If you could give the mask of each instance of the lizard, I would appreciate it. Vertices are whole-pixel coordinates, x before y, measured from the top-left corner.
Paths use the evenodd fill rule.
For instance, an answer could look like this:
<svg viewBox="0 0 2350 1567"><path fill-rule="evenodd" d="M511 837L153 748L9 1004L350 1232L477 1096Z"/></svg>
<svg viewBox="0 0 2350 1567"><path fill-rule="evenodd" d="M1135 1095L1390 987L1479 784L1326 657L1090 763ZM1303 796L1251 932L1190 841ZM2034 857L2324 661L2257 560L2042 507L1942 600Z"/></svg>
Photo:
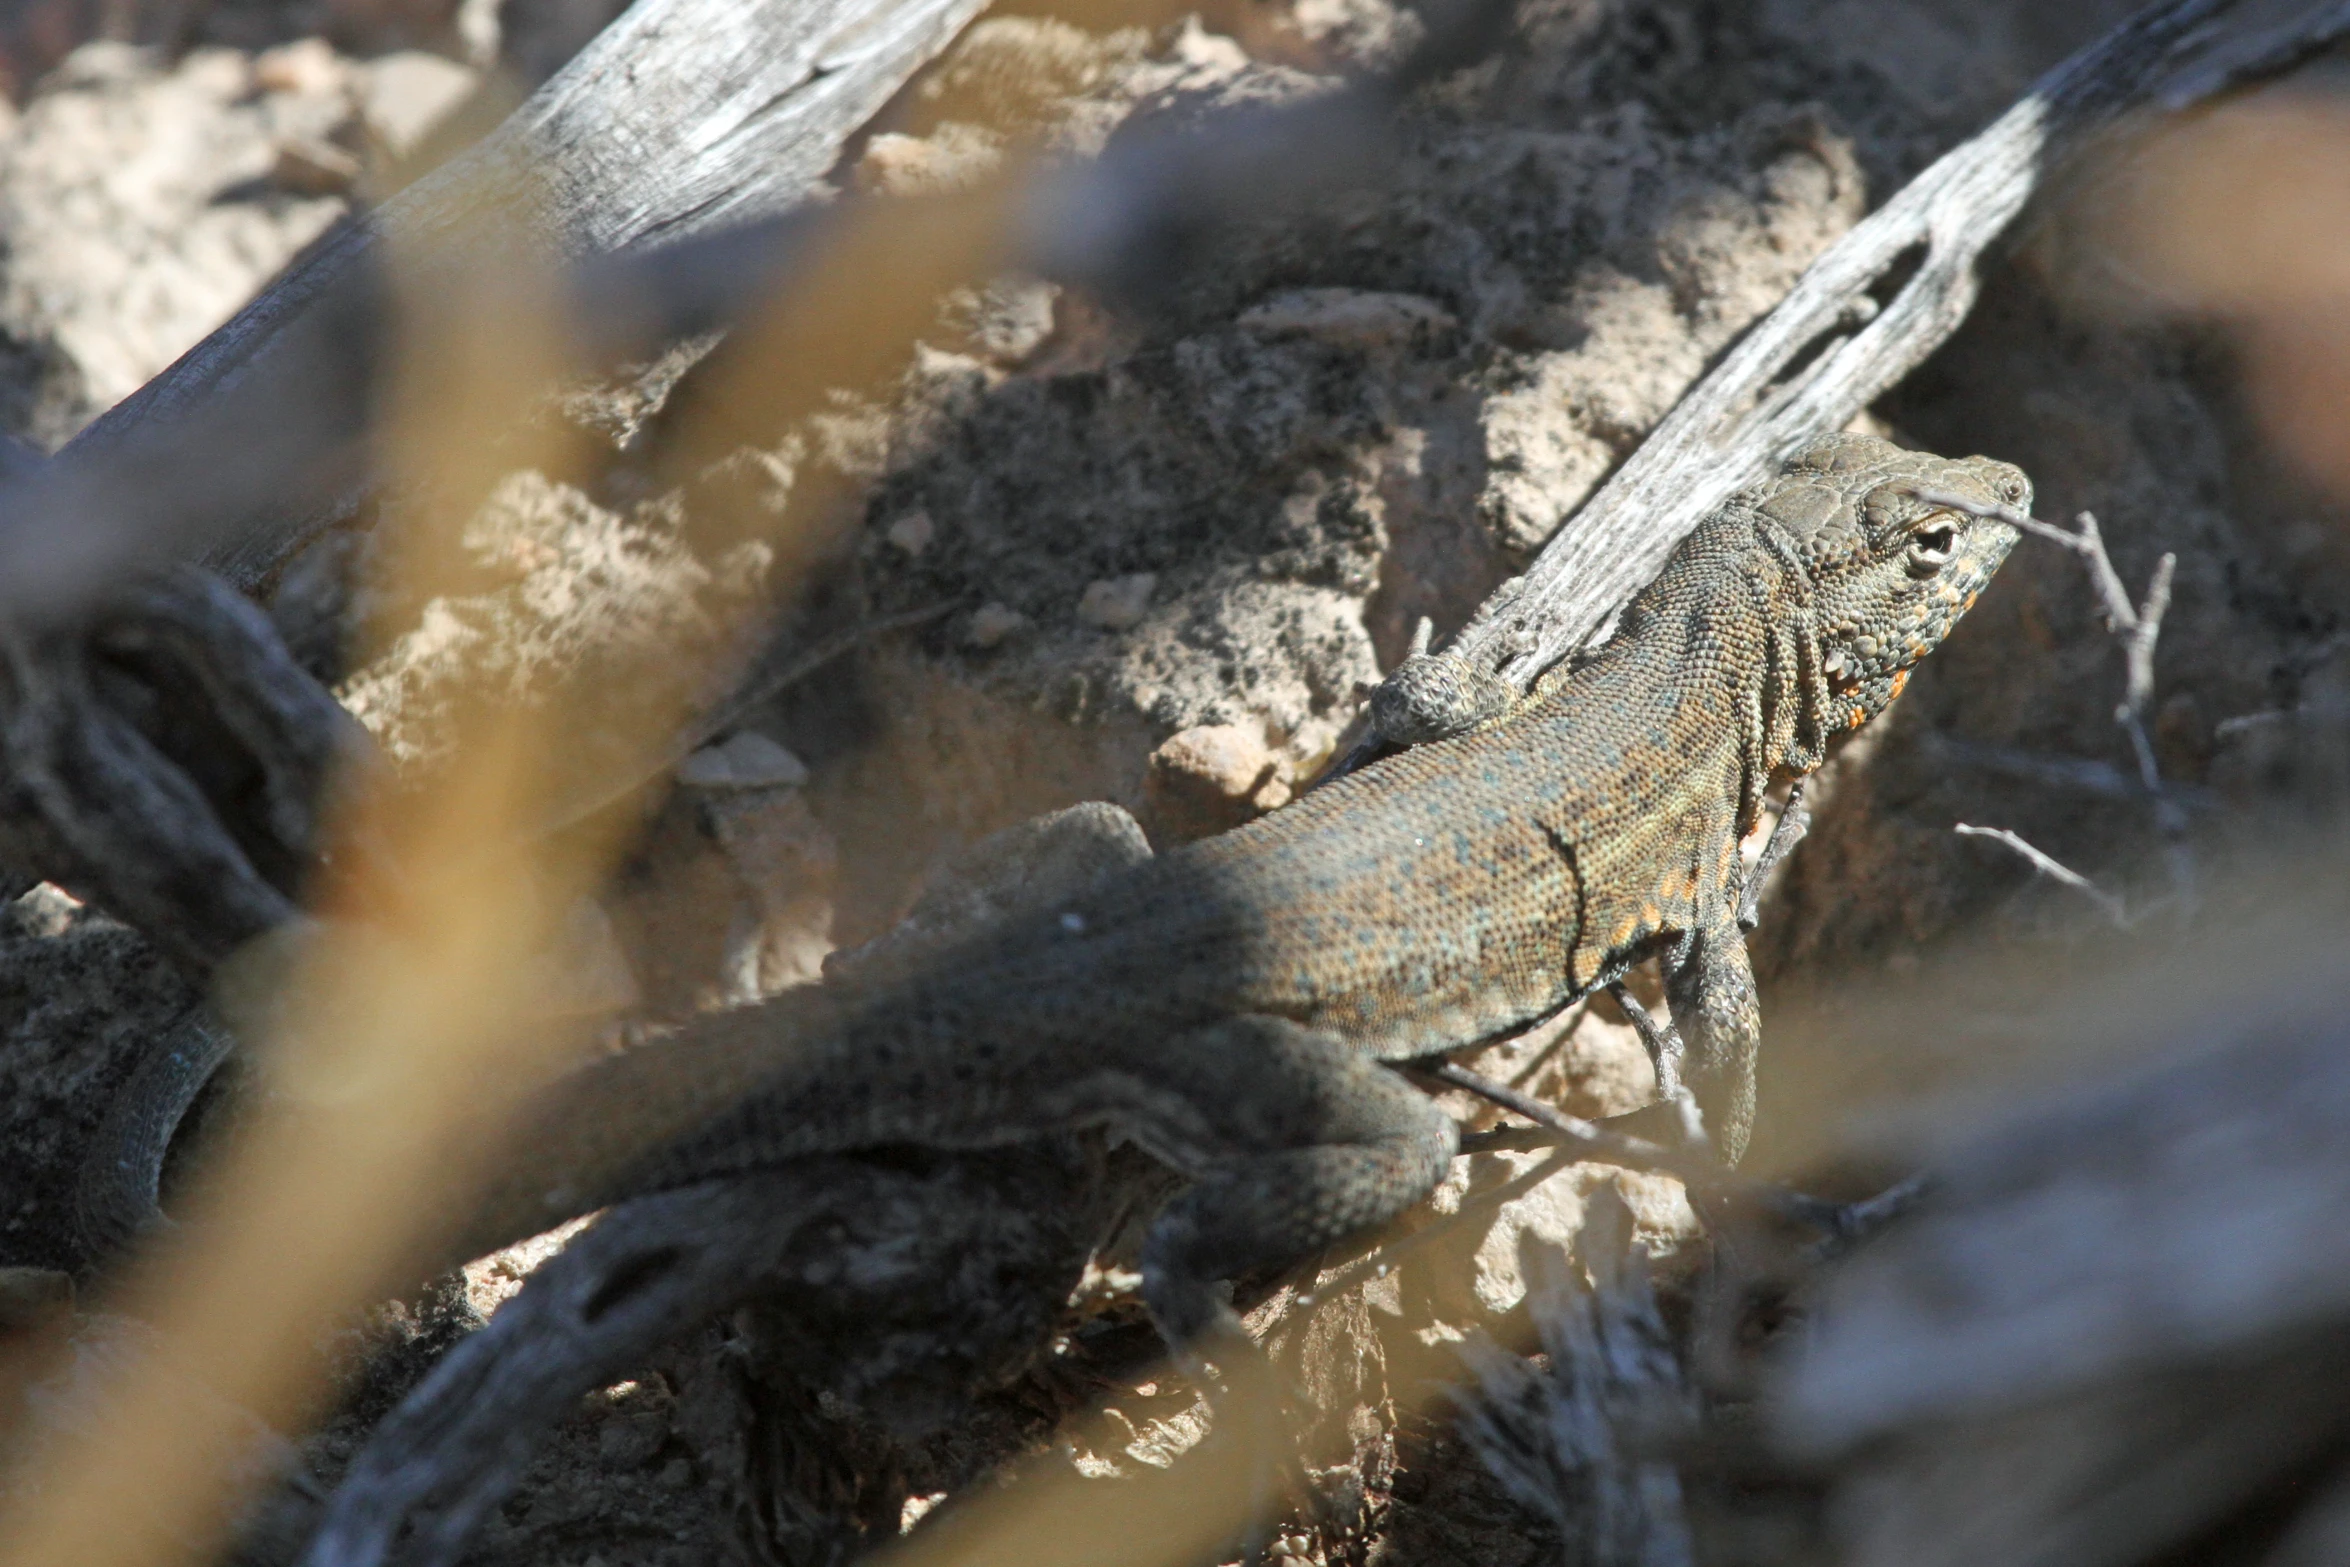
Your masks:
<svg viewBox="0 0 2350 1567"><path fill-rule="evenodd" d="M2020 535L1999 520L1919 496L2028 510L2032 486L2019 468L1983 457L1951 460L1849 433L1823 439L1701 519L1595 653L1554 669L1468 731L1389 755L1247 825L1140 862L1082 892L935 950L690 1023L669 1038L585 1065L550 1086L509 1145L517 1153L476 1202L456 1248L471 1256L620 1199L807 1156L902 1145L966 1150L1093 1126L1110 1126L1191 1179L1152 1223L1140 1260L1144 1304L1179 1357L1247 1344L1220 1283L1292 1263L1389 1222L1433 1189L1460 1147L1457 1123L1400 1071L1512 1034L1659 957L1690 1087L1722 1160L1737 1160L1753 1126L1760 1019L1744 942L1742 841L1760 822L1769 785L1815 770L1836 740L1883 710L1979 595Z"/></svg>

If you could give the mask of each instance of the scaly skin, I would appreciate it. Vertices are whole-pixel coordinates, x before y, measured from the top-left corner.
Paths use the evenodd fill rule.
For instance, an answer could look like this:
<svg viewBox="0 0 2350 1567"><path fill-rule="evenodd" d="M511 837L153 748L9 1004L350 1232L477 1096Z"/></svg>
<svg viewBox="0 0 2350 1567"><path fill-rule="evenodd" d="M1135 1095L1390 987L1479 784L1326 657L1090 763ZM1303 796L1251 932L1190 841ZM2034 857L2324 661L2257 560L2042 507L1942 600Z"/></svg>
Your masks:
<svg viewBox="0 0 2350 1567"><path fill-rule="evenodd" d="M2005 524L1930 509L1907 492L1917 485L2022 508L2031 492L2021 471L1983 458L1950 461L1839 435L1705 519L1634 603L1607 647L1478 730L1385 759L1249 826L1141 865L1086 894L887 977L807 990L693 1025L674 1040L592 1065L558 1086L470 1237L482 1249L623 1196L806 1155L899 1143L960 1149L1108 1123L1195 1179L1159 1220L1144 1253L1145 1296L1178 1347L1231 1326L1212 1282L1261 1265L1288 1262L1390 1218L1425 1196L1457 1149L1454 1124L1386 1064L1458 1051L1546 1016L1656 954L1689 1052L1686 1075L1724 1156L1737 1158L1752 1126L1759 1020L1740 931L1740 840L1757 822L1768 783L1816 768L1833 738L1881 711L1987 582L2017 537Z"/></svg>

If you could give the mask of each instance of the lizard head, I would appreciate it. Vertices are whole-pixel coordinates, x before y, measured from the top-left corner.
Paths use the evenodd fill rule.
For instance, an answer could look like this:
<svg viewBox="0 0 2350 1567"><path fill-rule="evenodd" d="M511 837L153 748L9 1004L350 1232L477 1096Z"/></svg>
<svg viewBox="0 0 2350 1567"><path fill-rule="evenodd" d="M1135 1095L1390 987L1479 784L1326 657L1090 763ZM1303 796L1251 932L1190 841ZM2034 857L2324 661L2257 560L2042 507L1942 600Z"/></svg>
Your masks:
<svg viewBox="0 0 2350 1567"><path fill-rule="evenodd" d="M1797 456L1756 501L1758 518L1791 548L1807 575L1827 692L1829 729L1854 729L1887 706L1905 685L1910 668L1935 648L1971 606L2021 535L2006 523L1922 498L1921 493L1952 496L1986 507L2030 508L2033 487L2020 468L1984 457L1950 459L1906 450L1867 435L1843 434L1825 438Z"/></svg>

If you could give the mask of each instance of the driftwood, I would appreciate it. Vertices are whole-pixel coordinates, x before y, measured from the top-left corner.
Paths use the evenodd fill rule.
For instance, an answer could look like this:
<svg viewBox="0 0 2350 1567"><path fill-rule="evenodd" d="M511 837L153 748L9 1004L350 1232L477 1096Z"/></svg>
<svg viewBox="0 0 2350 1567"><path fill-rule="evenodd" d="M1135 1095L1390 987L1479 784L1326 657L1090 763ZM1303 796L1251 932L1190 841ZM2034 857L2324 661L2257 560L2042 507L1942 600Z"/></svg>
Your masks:
<svg viewBox="0 0 2350 1567"><path fill-rule="evenodd" d="M2184 108L2247 80L2282 69L2350 31L2350 8L2335 0L2268 6L2228 0L2172 0L2149 8L2058 65L1984 132L1946 155L1819 257L1788 296L1679 402L1622 468L1565 521L1526 572L1491 597L1444 649L1449 661L1498 673L1520 689L1604 631L1625 601L1654 575L1679 539L1726 496L1769 472L1819 436L1843 427L1956 331L1977 296L1979 264L2064 160L2135 110ZM1417 740L1461 727L1400 697L1394 732ZM1396 691L1414 690L1419 672L1407 665Z"/></svg>

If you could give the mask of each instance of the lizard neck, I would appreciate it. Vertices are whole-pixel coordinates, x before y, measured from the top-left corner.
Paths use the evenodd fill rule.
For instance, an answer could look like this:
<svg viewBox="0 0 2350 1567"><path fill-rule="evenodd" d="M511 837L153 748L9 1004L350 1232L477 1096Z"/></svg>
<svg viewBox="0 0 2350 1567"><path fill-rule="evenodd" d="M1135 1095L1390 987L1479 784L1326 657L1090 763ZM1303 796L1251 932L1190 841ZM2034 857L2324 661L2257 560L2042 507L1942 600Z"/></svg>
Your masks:
<svg viewBox="0 0 2350 1567"><path fill-rule="evenodd" d="M1689 671L1710 666L1722 670L1726 685L1713 710L1730 721L1705 725L1712 735L1735 744L1734 829L1742 837L1759 819L1764 792L1776 774L1804 774L1819 766L1835 724L1809 574L1788 542L1770 527L1719 516L1707 525L1715 534L1708 549L1693 554L1704 566L1670 583L1660 579L1641 627L1649 654L1674 668L1684 690Z"/></svg>
<svg viewBox="0 0 2350 1567"><path fill-rule="evenodd" d="M1599 714L1621 734L1622 744L1569 746L1595 759L1594 790L1607 794L1628 765L1664 771L1694 789L1728 793L1732 828L1741 837L1759 820L1764 793L1775 774L1808 772L1819 764L1835 722L1809 575L1787 541L1742 515L1720 512L1700 525L1663 573L1629 605L1611 642L1558 687L1560 721L1581 728ZM1645 755L1634 737L1646 735Z"/></svg>
<svg viewBox="0 0 2350 1567"><path fill-rule="evenodd" d="M1754 703L1760 730L1753 753L1760 771L1746 792L1758 808L1761 790L1776 772L1802 777L1824 761L1829 740L1840 728L1824 667L1824 650L1808 574L1773 529L1759 527L1757 555L1766 563L1754 575L1760 587L1763 641L1766 653L1755 675L1760 684ZM1742 807L1741 826L1752 826L1752 817Z"/></svg>

